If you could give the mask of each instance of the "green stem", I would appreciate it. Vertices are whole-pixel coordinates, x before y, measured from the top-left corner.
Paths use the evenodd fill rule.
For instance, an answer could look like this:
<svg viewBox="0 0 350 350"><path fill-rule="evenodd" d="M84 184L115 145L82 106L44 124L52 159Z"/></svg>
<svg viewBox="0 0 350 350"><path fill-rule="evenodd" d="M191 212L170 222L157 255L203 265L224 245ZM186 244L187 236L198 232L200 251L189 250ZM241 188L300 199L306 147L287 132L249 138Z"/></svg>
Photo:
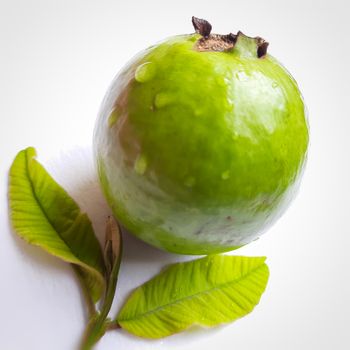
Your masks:
<svg viewBox="0 0 350 350"><path fill-rule="evenodd" d="M118 277L120 267L121 259L122 254L120 253L117 258L117 260L114 265L110 274L107 288L104 301L101 312L92 317L87 327L81 348L81 350L89 350L93 348L93 347L105 333L110 326L110 322L106 321L109 312L114 298Z"/></svg>
<svg viewBox="0 0 350 350"><path fill-rule="evenodd" d="M115 330L115 329L119 329L121 328L120 324L116 321L115 320L113 321L106 321L105 326L106 324L106 331Z"/></svg>

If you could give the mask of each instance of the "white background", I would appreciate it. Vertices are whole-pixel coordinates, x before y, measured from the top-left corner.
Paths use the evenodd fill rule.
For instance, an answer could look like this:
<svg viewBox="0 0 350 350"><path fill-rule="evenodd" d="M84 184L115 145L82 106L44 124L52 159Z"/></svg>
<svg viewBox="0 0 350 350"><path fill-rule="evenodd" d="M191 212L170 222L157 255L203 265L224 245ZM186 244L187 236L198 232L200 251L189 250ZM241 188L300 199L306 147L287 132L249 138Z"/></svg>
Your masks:
<svg viewBox="0 0 350 350"><path fill-rule="evenodd" d="M267 255L271 274L267 290L253 313L235 323L208 331L187 332L159 341L144 341L120 331L108 332L96 349L220 349L259 350L350 349L350 201L350 136L350 48L349 1L273 0L159 1L23 0L0 0L0 301L0 348L6 350L70 350L76 348L85 323L82 301L73 273L68 266L19 240L10 230L6 197L8 169L16 152L30 145L37 147L40 160L71 193L92 218L98 235L103 236L103 223L108 210L100 194L92 171L90 149L93 128L99 105L112 78L128 59L140 50L168 36L193 32L190 19L192 15L208 19L213 24L213 32L224 33L242 31L252 36L259 35L270 41L269 52L283 62L299 83L308 107L311 130L309 160L299 195L285 216L262 238L237 252L243 255ZM155 274L167 263L180 260L180 256L163 253L125 235L126 244L116 301L113 307L112 316L132 289Z"/></svg>

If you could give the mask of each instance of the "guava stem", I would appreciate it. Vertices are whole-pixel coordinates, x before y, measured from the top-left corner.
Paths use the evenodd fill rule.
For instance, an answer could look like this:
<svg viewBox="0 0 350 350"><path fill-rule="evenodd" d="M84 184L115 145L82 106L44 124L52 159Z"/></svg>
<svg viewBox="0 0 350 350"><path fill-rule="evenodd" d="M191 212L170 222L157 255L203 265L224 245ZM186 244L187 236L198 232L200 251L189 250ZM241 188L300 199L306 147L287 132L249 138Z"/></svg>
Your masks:
<svg viewBox="0 0 350 350"><path fill-rule="evenodd" d="M203 19L200 19L196 17L192 16L192 23L194 27L196 32L203 36L204 38L208 38L210 34L212 28L211 24L207 21Z"/></svg>
<svg viewBox="0 0 350 350"><path fill-rule="evenodd" d="M251 51L249 56L253 57L262 58L266 56L269 43L260 37L250 37L245 35L240 31L236 34L230 33L226 35L216 34L211 34L212 27L210 23L206 20L202 19L192 16L192 23L196 32L202 36L196 43L196 49L199 51L218 51L216 52L225 51L232 51L235 47L237 42L240 37L245 40L240 40L240 46L242 46L242 42L245 42L244 47L238 51Z"/></svg>
<svg viewBox="0 0 350 350"><path fill-rule="evenodd" d="M258 58L264 57L267 53L267 49L269 44L267 41L263 41L260 45L259 43L258 46L257 52Z"/></svg>
<svg viewBox="0 0 350 350"><path fill-rule="evenodd" d="M116 321L110 321L112 322L107 322L106 325L106 331L114 330L118 329L122 329L121 328L120 324Z"/></svg>

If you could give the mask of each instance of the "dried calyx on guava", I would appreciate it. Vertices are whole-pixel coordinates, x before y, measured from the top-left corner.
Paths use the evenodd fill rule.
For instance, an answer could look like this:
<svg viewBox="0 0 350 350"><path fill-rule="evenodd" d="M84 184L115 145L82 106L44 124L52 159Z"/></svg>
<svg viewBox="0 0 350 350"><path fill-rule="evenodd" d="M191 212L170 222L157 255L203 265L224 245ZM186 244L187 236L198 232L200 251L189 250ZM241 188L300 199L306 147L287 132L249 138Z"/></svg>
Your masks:
<svg viewBox="0 0 350 350"><path fill-rule="evenodd" d="M281 216L296 193L306 158L308 143L308 129L304 103L296 82L284 67L267 52L268 43L260 37L248 37L242 33L222 35L211 33L211 26L207 21L193 18L194 34L173 36L141 52L119 72L106 95L97 122L94 137L95 154L100 180L107 199L116 217L129 231L150 244L169 251L184 254L208 254L231 250L253 241Z"/></svg>

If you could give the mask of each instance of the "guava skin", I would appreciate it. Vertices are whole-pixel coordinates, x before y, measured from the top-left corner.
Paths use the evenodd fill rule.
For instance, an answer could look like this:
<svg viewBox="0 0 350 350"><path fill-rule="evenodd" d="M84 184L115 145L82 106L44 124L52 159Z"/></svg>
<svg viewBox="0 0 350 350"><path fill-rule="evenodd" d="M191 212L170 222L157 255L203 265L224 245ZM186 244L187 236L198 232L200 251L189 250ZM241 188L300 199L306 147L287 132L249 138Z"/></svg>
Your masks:
<svg viewBox="0 0 350 350"><path fill-rule="evenodd" d="M256 47L244 36L239 37L233 50L225 52L198 51L194 48L201 35L193 34L173 37L142 52L127 65L114 80L104 100L95 129L94 150L102 187L115 216L126 229L146 242L168 251L183 254L208 254L228 251L249 243L265 231L284 212L297 190L306 158L308 142L308 128L302 96L293 78L271 55L256 58Z"/></svg>

